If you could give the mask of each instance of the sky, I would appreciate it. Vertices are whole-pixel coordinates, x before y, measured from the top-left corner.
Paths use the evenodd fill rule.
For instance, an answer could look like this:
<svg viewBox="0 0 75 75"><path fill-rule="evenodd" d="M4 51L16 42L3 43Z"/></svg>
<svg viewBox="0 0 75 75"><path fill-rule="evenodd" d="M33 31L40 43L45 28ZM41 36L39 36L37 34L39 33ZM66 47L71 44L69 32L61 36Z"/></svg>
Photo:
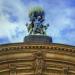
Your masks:
<svg viewBox="0 0 75 75"><path fill-rule="evenodd" d="M30 9L36 6L39 6L43 8L45 12L45 23L48 23L50 25L47 30L46 33L47 31L47 35L52 37L53 41L53 43L57 43L71 45L75 46L75 0L0 0L0 44L14 43L23 42L24 37L28 35L27 29L26 27L26 23L30 23L29 22L28 14Z"/></svg>

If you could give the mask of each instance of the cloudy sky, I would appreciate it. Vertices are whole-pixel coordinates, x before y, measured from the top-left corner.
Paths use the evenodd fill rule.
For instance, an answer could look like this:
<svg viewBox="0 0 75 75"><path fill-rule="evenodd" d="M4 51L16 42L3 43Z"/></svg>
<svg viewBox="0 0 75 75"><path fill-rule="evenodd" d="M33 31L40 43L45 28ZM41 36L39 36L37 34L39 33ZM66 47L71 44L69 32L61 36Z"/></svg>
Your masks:
<svg viewBox="0 0 75 75"><path fill-rule="evenodd" d="M23 38L27 35L28 35L28 34L25 24L29 22L28 15L29 12L28 11L32 8L36 6L40 6L45 10L46 16L46 18L45 16L46 20L45 22L50 24L50 25L47 31L47 35L52 36L54 44L55 43L59 43L63 44L74 45L75 47L75 0L0 0L0 44L12 43L23 42Z"/></svg>

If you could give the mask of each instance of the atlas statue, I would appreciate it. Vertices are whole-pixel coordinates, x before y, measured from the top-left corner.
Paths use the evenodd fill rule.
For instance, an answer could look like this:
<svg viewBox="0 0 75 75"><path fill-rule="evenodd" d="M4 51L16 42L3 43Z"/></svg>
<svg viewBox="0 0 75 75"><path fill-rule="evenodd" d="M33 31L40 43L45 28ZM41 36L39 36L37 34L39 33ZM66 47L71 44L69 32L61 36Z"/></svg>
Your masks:
<svg viewBox="0 0 75 75"><path fill-rule="evenodd" d="M44 24L45 17L45 13L43 9L40 7L36 7L32 9L31 9L29 13L30 24L27 23L26 25L29 35L34 34L32 35L37 34L41 34L46 35L46 31L49 25L50 24Z"/></svg>

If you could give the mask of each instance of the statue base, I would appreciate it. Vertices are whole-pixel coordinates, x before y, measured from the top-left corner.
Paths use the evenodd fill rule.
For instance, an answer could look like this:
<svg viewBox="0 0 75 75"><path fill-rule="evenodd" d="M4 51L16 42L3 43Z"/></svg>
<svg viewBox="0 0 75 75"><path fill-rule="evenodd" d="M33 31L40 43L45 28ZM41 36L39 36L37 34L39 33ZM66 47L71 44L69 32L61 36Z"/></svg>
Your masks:
<svg viewBox="0 0 75 75"><path fill-rule="evenodd" d="M29 44L48 44L52 43L52 38L48 36L42 35L28 35L30 36L25 36L24 41L24 43Z"/></svg>

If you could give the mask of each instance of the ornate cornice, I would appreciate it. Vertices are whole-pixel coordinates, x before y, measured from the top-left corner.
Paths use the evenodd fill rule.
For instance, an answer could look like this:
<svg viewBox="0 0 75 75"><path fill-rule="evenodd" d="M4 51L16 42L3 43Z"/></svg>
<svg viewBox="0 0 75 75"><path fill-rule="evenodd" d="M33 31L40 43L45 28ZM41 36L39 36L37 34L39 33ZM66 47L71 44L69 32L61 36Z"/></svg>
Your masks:
<svg viewBox="0 0 75 75"><path fill-rule="evenodd" d="M38 49L45 50L49 52L51 51L54 52L62 53L66 54L75 55L75 46L64 45L60 44L52 44L48 45L50 44L46 45L26 45L23 43L17 44L19 43L15 44L3 45L0 46L0 52L4 52L11 51L11 52L14 51L27 50L33 50L31 49L35 50ZM1 54L2 53L0 53L0 54Z"/></svg>

